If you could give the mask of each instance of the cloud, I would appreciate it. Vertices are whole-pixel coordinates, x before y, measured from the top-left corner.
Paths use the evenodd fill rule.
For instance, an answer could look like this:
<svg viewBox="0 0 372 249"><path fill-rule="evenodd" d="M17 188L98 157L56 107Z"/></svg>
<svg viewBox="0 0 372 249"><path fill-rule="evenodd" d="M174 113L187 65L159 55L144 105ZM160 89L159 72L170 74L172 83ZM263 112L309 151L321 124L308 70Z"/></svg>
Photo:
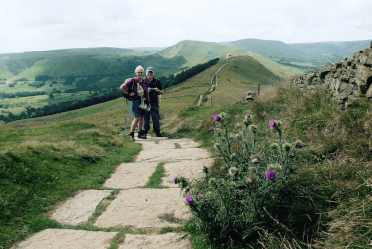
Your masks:
<svg viewBox="0 0 372 249"><path fill-rule="evenodd" d="M126 1L118 0L71 0L61 1L35 0L31 1L23 0L0 0L0 37L2 44L0 52L34 50L46 50L79 47L157 47L164 47L173 45L185 39L215 42L230 41L248 38L278 40L289 43L372 39L372 20L369 15L372 11L372 3L368 0L310 0L306 1L284 0L233 0L228 2L221 0L191 0L187 1L147 0Z"/></svg>

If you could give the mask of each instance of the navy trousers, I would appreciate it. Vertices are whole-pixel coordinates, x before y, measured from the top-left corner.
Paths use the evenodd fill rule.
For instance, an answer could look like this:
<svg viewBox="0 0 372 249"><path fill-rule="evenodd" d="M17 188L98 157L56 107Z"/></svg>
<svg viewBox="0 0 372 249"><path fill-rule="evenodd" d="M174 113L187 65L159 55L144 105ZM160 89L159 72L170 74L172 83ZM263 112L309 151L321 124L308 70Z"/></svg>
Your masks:
<svg viewBox="0 0 372 249"><path fill-rule="evenodd" d="M146 111L145 115L144 116L144 130L147 134L150 129L150 116L151 114L153 124L153 128L154 132L159 133L160 131L160 119L159 110L159 106L157 102L151 102L151 107L150 111Z"/></svg>

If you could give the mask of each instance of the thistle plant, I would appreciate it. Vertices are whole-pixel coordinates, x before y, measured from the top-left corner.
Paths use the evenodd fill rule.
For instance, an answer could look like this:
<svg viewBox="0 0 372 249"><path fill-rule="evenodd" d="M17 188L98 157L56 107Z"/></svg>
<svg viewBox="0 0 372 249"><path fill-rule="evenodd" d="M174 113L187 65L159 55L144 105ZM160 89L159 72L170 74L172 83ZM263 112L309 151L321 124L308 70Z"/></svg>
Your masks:
<svg viewBox="0 0 372 249"><path fill-rule="evenodd" d="M284 141L281 121L271 120L265 132L276 132L279 140L265 146L265 139L261 139L262 131L254 123L254 117L248 113L241 122L245 125L229 125L227 121L228 115L223 113L214 116L215 125L214 134L214 147L224 161L220 173L212 175L207 166L203 166L204 180L192 185L188 180L178 176L174 183L179 183L181 188L186 190L185 195L186 205L189 205L199 227L216 243L221 243L225 244L233 241L246 244L252 239L257 237L260 229L275 231L279 230L287 234L286 228L291 226L287 207L293 197L289 190L294 186L291 176L294 172L293 161L297 149L301 147L301 142L288 143ZM261 131L260 140L258 139L259 131ZM232 130L239 129L237 133ZM267 148L261 150L259 148Z"/></svg>

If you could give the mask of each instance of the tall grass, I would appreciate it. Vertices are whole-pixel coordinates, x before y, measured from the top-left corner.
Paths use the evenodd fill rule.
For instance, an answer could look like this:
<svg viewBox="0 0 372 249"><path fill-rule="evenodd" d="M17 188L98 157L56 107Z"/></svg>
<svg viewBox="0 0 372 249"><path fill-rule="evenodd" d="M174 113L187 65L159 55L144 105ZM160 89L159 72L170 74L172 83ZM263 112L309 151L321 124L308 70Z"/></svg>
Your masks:
<svg viewBox="0 0 372 249"><path fill-rule="evenodd" d="M291 138L299 138L304 142L305 146L301 153L305 161L299 162L297 177L303 180L304 196L306 196L307 187L314 187L322 194L316 199L310 200L322 210L318 215L318 227L313 236L303 235L308 248L371 248L372 230L370 225L372 221L371 202L371 174L372 170L371 155L371 139L372 129L371 104L368 99L362 99L349 108L345 110L332 101L332 95L324 88L305 95L296 87L288 84L280 84L260 92L260 96L252 103L238 103L232 106L215 108L208 111L200 107L199 112L194 108L185 110L181 116L187 116L191 112L196 119L189 119L187 125L194 133L188 133L197 139L201 139L207 147L212 145L211 139L213 135L213 115L223 111L230 115L230 122L238 122L237 116L242 114L251 113L256 119L258 125L265 124L269 119L283 120L284 139ZM276 233L263 233L257 242L261 245L256 248L299 248L291 238L282 236ZM216 165L212 168L218 172L220 165ZM203 120L197 122L199 115L203 115ZM172 135L177 136L177 132Z"/></svg>

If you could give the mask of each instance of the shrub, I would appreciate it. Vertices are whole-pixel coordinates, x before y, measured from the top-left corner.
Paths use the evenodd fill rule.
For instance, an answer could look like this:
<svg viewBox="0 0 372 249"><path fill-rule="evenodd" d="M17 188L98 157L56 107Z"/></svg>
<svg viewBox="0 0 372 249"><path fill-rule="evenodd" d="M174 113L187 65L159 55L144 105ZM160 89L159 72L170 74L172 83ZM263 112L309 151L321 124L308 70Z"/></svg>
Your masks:
<svg viewBox="0 0 372 249"><path fill-rule="evenodd" d="M284 141L281 121L271 120L268 124L268 128L263 130L256 126L251 115L246 115L243 121L243 127L237 126L240 130L236 133L231 132L232 126L227 123L228 115L223 112L212 117L216 124L214 131L215 135L215 148L223 161L220 171L214 174L207 167L203 168L205 178L195 182L191 182L183 177L176 177L174 182L180 184L186 198L186 203L195 217L195 221L202 231L207 234L212 242L221 245L246 245L257 241L260 231L267 232L276 232L299 241L304 240L301 236L305 234L311 237L316 225L319 208L311 202L310 194L304 195L304 192L311 193L311 188L304 191L302 179L296 177L296 163L300 159L297 155L297 149L301 148L303 144L298 140L292 143ZM263 134L278 133L277 141L269 145L263 146L265 140Z"/></svg>

